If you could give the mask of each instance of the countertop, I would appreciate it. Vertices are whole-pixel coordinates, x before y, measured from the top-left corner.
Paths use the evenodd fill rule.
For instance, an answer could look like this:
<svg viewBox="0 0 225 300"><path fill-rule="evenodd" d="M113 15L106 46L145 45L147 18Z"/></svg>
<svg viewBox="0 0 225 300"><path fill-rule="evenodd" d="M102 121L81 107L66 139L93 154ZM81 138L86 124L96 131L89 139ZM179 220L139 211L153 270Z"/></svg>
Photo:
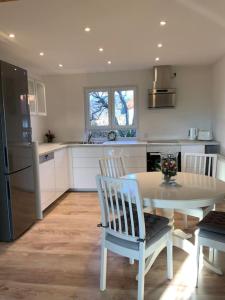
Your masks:
<svg viewBox="0 0 225 300"><path fill-rule="evenodd" d="M164 146L172 145L176 146L189 145L218 145L220 144L216 141L202 141L196 140L194 141L182 139L180 140L162 140L140 141L116 141L112 142L108 141L100 144L82 144L78 142L58 143L47 143L39 144L38 149L39 155L44 155L48 153L52 152L68 147L100 147L119 146L128 146L133 145L131 146L152 145L159 145L161 146L166 145Z"/></svg>

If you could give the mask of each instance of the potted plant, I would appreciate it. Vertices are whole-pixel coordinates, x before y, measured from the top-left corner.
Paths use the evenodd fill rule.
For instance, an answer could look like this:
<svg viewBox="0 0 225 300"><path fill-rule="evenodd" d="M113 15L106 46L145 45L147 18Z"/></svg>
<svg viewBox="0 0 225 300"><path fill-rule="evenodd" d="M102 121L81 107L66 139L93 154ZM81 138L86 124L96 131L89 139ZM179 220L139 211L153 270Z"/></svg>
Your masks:
<svg viewBox="0 0 225 300"><path fill-rule="evenodd" d="M54 138L55 138L55 136L49 129L48 131L45 135L47 139L48 144L49 143L52 143Z"/></svg>

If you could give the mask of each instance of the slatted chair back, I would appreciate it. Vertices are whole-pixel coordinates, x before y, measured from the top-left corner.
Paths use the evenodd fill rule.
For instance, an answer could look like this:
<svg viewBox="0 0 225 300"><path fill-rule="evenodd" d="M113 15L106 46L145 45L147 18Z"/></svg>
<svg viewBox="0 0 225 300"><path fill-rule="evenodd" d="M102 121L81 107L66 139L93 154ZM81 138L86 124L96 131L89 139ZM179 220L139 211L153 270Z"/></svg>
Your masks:
<svg viewBox="0 0 225 300"><path fill-rule="evenodd" d="M126 175L126 172L125 165L123 157L119 156L110 156L108 157L102 158L99 160L99 164L101 173L102 176L106 176L118 178Z"/></svg>
<svg viewBox="0 0 225 300"><path fill-rule="evenodd" d="M206 176L216 177L217 159L217 155L215 154L211 154L193 153L185 153L184 158L184 164L183 171L185 172L194 173L202 175L208 175Z"/></svg>
<svg viewBox="0 0 225 300"><path fill-rule="evenodd" d="M107 233L122 239L135 242L145 239L145 224L143 210L142 200L139 189L137 181L128 179L114 178L103 176L97 176L97 187L99 196L101 211L101 225L105 228Z"/></svg>

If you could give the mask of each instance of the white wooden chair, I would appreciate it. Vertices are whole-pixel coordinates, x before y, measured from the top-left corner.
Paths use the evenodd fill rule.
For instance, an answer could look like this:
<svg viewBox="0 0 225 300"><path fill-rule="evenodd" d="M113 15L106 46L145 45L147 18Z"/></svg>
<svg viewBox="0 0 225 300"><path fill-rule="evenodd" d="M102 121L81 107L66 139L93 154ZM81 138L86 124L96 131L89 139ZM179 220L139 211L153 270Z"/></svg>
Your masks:
<svg viewBox="0 0 225 300"><path fill-rule="evenodd" d="M102 177L103 176L107 176L117 178L124 176L127 174L123 157L119 156L110 156L102 158L99 161L99 165Z"/></svg>
<svg viewBox="0 0 225 300"><path fill-rule="evenodd" d="M158 249L167 247L167 275L170 280L173 276L172 234L171 227L168 226L169 219L154 215L144 214L142 204L142 200L139 189L138 184L135 180L97 176L97 186L101 210L101 225L102 229L101 252L100 285L100 290L104 291L106 288L107 251L108 250L122 256L139 261L138 274L138 300L144 300L144 295L145 260ZM119 208L119 201L122 201L123 213ZM135 204L135 210L132 208ZM129 210L126 204L128 204Z"/></svg>
<svg viewBox="0 0 225 300"><path fill-rule="evenodd" d="M197 265L196 288L198 285L199 270L200 258L200 254L202 254L202 250L203 246L205 246L218 251L222 251L225 252L225 212L211 211L198 225L199 229L196 232L196 237L195 241L197 250L196 253Z"/></svg>
<svg viewBox="0 0 225 300"><path fill-rule="evenodd" d="M190 153L189 153L185 153L183 162L182 171L185 172L216 177L217 159L217 155L215 154ZM187 218L188 215L191 216L198 218L200 220L212 210L213 210L214 206L208 206L208 207L192 209L182 210L177 210L175 211L185 215L184 221L185 223L185 227L189 226L188 225Z"/></svg>

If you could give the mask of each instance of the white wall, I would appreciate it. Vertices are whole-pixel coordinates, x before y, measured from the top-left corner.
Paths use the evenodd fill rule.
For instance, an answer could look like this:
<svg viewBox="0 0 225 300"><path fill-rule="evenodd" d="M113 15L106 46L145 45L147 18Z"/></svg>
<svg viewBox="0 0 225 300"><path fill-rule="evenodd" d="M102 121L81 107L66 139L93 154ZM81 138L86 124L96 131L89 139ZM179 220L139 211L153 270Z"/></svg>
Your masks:
<svg viewBox="0 0 225 300"><path fill-rule="evenodd" d="M213 130L215 137L221 144L221 152L224 156L225 154L225 56L215 64L213 65L212 70L213 95L212 98L212 114L213 126Z"/></svg>
<svg viewBox="0 0 225 300"><path fill-rule="evenodd" d="M205 66L195 67L176 67L177 78L175 80L175 84L177 88L177 107L173 109L147 110L147 95L152 83L152 70L147 70L116 72L99 73L45 76L44 81L46 85L47 107L48 112L47 123L48 127L56 134L58 141L77 140L82 139L85 126L84 103L84 87L94 87L124 85L136 85L138 89L139 129L141 137L152 138L187 138L188 127L197 127L203 129L207 129L211 127L210 103L211 97L211 72L210 67Z"/></svg>
<svg viewBox="0 0 225 300"><path fill-rule="evenodd" d="M32 135L32 139L33 141L37 141L40 143L44 142L44 136L48 129L47 124L47 117L43 116L41 116L31 115L31 119Z"/></svg>

